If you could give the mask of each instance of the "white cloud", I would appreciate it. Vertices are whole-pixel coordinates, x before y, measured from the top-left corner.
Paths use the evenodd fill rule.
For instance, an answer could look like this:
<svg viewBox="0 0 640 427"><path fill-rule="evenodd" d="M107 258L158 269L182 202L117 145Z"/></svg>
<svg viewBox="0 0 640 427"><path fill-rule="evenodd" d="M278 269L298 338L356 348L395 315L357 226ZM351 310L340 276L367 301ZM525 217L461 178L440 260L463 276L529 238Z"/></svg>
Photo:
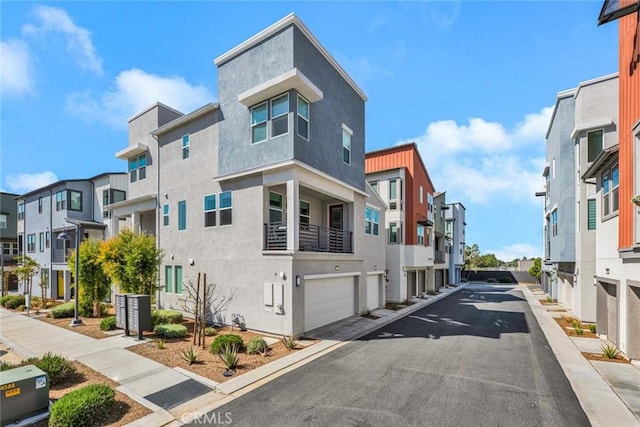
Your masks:
<svg viewBox="0 0 640 427"><path fill-rule="evenodd" d="M98 96L90 92L76 93L69 96L67 100L67 109L74 114L85 118L89 118L107 123L117 127L126 127L129 117L156 102L161 102L171 107L184 112L188 112L214 100L214 96L207 87L200 85L192 85L180 76L170 76L166 77L148 73L143 70L135 69L123 71L116 77L113 89Z"/></svg>
<svg viewBox="0 0 640 427"><path fill-rule="evenodd" d="M15 96L32 94L34 81L33 70L33 63L29 48L23 41L15 39L0 42L0 91L3 97L8 96Z"/></svg>
<svg viewBox="0 0 640 427"><path fill-rule="evenodd" d="M482 253L494 253L497 259L505 261L510 261L517 258L521 259L526 256L529 259L541 256L541 248L529 244L519 243L504 246L498 249L490 249Z"/></svg>
<svg viewBox="0 0 640 427"><path fill-rule="evenodd" d="M91 71L99 75L103 74L102 64L102 60L93 44L90 31L75 24L64 9L42 5L35 8L35 15L39 22L38 24L25 24L22 28L23 34L29 36L39 36L45 38L54 33L59 33L65 36L67 43L67 49L70 55L74 57L79 66L84 69Z"/></svg>
<svg viewBox="0 0 640 427"><path fill-rule="evenodd" d="M6 182L8 191L19 194L22 194L47 185L57 181L58 179L55 173L48 171L44 171L39 173L23 173L15 175L11 174L6 176Z"/></svg>
<svg viewBox="0 0 640 427"><path fill-rule="evenodd" d="M544 184L541 173L544 160L539 157L531 157L532 146L525 155L518 150L523 146L537 143L541 152L544 145L544 136L550 115L550 108L544 108L538 113L527 114L510 132L504 125L496 122L489 122L481 118L471 118L467 124L459 124L452 120L441 121L430 123L423 135L399 143L416 141L437 191L447 191L449 198L481 204L486 204L507 198L514 202L527 201L532 204L536 203L535 192L540 190Z"/></svg>
<svg viewBox="0 0 640 427"><path fill-rule="evenodd" d="M362 56L356 57L349 57L338 52L335 56L337 61L351 77L357 85L362 88L366 87L369 82L380 76L387 77L392 77L392 72L386 69L384 69L373 63L366 57Z"/></svg>

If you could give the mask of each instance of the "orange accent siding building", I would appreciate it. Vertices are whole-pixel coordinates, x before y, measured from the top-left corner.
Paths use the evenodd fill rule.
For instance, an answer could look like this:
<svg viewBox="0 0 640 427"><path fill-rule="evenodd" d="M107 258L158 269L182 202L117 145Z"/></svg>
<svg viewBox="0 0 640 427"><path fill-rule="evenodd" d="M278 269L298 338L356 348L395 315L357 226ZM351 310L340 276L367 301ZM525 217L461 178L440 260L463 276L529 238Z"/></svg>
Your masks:
<svg viewBox="0 0 640 427"><path fill-rule="evenodd" d="M433 195L435 190L415 143L409 143L367 153L365 159L365 174L404 168L406 172L405 183L405 212L406 216L405 245L416 245L418 240L417 235L417 223L427 220L429 211L427 194ZM420 185L424 191L422 204L420 202ZM428 238L424 243L427 244Z"/></svg>
<svg viewBox="0 0 640 427"><path fill-rule="evenodd" d="M636 213L636 207L629 201L640 189L634 189L634 159L635 161L633 127L640 119L640 12L635 12L619 19L619 81L620 89L619 112L619 134L620 152L619 157L620 179L619 248L623 249L631 247L639 242L634 241L634 225ZM637 169L640 165L635 164Z"/></svg>

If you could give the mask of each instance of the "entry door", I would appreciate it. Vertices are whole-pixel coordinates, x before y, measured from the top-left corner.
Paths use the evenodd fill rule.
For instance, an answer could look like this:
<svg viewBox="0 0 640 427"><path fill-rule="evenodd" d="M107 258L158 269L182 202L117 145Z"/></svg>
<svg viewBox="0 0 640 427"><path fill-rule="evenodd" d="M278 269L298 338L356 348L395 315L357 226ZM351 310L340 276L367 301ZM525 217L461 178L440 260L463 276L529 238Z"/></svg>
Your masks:
<svg viewBox="0 0 640 427"><path fill-rule="evenodd" d="M57 274L57 279L56 277L57 283L57 298L59 299L63 299L64 297L64 287L65 289L64 282L64 271L58 269Z"/></svg>
<svg viewBox="0 0 640 427"><path fill-rule="evenodd" d="M329 208L329 227L334 229L343 230L343 205L331 205Z"/></svg>
<svg viewBox="0 0 640 427"><path fill-rule="evenodd" d="M331 205L329 208L329 220L328 243L329 251L339 253L343 252L344 244L343 238L344 238L342 231L343 229L343 205Z"/></svg>

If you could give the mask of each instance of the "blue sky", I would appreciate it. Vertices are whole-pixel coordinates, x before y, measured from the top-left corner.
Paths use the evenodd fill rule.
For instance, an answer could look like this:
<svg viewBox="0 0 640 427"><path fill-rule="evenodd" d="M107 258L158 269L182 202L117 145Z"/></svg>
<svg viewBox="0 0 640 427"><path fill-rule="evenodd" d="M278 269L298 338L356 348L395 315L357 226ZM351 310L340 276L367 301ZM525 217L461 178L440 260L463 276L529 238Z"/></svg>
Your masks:
<svg viewBox="0 0 640 427"><path fill-rule="evenodd" d="M366 108L366 150L373 150L403 142L416 141L437 191L447 191L447 201L461 201L467 209L467 244L478 243L482 252L492 252L502 259L542 254L541 201L533 196L543 186L541 175L544 164L544 137L557 92L576 86L579 82L617 71L617 24L595 26L602 1L470 1L402 2L63 2L46 3L0 2L1 189L21 193L59 179L88 177L107 171L125 171L126 163L115 158L113 153L127 146L126 118L157 100L186 112L217 99L216 72L213 59L291 12L295 12L369 96Z"/></svg>

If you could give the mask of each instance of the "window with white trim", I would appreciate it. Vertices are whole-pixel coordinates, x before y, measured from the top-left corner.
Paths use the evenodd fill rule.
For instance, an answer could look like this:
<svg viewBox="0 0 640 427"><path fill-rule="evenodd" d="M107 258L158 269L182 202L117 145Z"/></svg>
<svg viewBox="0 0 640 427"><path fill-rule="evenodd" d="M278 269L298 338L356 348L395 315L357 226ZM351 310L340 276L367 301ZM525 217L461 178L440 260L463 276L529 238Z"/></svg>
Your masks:
<svg viewBox="0 0 640 427"><path fill-rule="evenodd" d="M379 235L379 210L369 207L365 207L365 233L373 235Z"/></svg>
<svg viewBox="0 0 640 427"><path fill-rule="evenodd" d="M146 179L146 154L141 154L141 155L130 159L129 164L130 182L132 183Z"/></svg>
<svg viewBox="0 0 640 427"><path fill-rule="evenodd" d="M67 190L63 190L61 191L56 192L55 196L56 202L56 211L64 210L66 209L67 195Z"/></svg>
<svg viewBox="0 0 640 427"><path fill-rule="evenodd" d="M389 226L389 240L388 240L390 244L397 244L401 243L401 237L402 229L401 224L397 223L390 223Z"/></svg>
<svg viewBox="0 0 640 427"><path fill-rule="evenodd" d="M301 199L300 204L300 209L299 218L301 227L306 227L305 229L308 229L308 225L310 224L310 206L309 202L303 201Z"/></svg>
<svg viewBox="0 0 640 427"><path fill-rule="evenodd" d="M395 210L402 209L402 180L398 178L393 179L389 180L389 210Z"/></svg>
<svg viewBox="0 0 640 427"><path fill-rule="evenodd" d="M43 197L38 197L38 213L41 214L42 214L43 210Z"/></svg>
<svg viewBox="0 0 640 427"><path fill-rule="evenodd" d="M298 135L308 140L309 138L309 102L302 97L303 96L297 95L297 131Z"/></svg>
<svg viewBox="0 0 640 427"><path fill-rule="evenodd" d="M288 123L289 101L289 93L283 94L270 100L271 112L271 136L272 138L283 135L288 134Z"/></svg>
<svg viewBox="0 0 640 427"><path fill-rule="evenodd" d="M20 220L24 220L25 210L25 208L24 203L19 203L17 206L17 219Z"/></svg>
<svg viewBox="0 0 640 427"><path fill-rule="evenodd" d="M32 234L28 234L27 237L27 252L31 253L35 253L36 241L36 234L34 233Z"/></svg>
<svg viewBox="0 0 640 427"><path fill-rule="evenodd" d="M233 192L229 191L219 193L219 205L220 225L232 225L232 193Z"/></svg>
<svg viewBox="0 0 640 427"><path fill-rule="evenodd" d="M163 205L163 226L169 226L170 222L170 205L167 203Z"/></svg>
<svg viewBox="0 0 640 427"><path fill-rule="evenodd" d="M373 190L378 194L379 194L379 185L378 181L371 181L370 184Z"/></svg>
<svg viewBox="0 0 640 427"><path fill-rule="evenodd" d="M8 220L8 216L5 214L0 214L0 229L5 229L7 228Z"/></svg>
<svg viewBox="0 0 640 427"><path fill-rule="evenodd" d="M252 143L257 143L262 142L267 140L267 129L268 109L266 101L251 108L252 141Z"/></svg>
<svg viewBox="0 0 640 427"><path fill-rule="evenodd" d="M350 165L351 163L351 147L352 131L343 124L342 133L342 159L345 164Z"/></svg>
<svg viewBox="0 0 640 427"><path fill-rule="evenodd" d="M619 211L619 169L617 163L602 174L602 196L603 218L616 213Z"/></svg>
<svg viewBox="0 0 640 427"><path fill-rule="evenodd" d="M216 226L216 195L214 194L204 196L204 227L211 227Z"/></svg>
<svg viewBox="0 0 640 427"><path fill-rule="evenodd" d="M424 227L420 225L417 225L417 245L422 246L424 246L425 240L424 231Z"/></svg>
<svg viewBox="0 0 640 427"><path fill-rule="evenodd" d="M554 237L558 235L558 218L557 209L553 211L551 216L552 230L552 236L554 236Z"/></svg>
<svg viewBox="0 0 640 427"><path fill-rule="evenodd" d="M187 134L182 137L182 159L187 159L189 158L190 150L190 136L191 135Z"/></svg>

